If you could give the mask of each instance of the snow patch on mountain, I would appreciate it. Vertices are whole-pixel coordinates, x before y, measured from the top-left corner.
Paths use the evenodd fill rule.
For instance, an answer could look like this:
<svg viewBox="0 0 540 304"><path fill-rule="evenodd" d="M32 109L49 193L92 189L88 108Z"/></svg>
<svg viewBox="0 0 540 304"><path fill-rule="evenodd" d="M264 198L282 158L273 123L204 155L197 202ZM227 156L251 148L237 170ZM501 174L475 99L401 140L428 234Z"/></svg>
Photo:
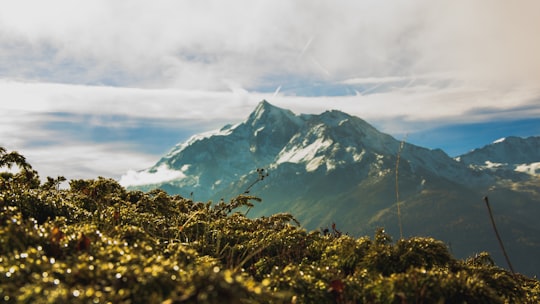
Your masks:
<svg viewBox="0 0 540 304"><path fill-rule="evenodd" d="M216 136L226 136L231 134L240 124L239 123L234 125L227 125L221 129L213 130L193 135L186 141L175 146L170 152L166 154L163 158L168 159L173 157L194 143L198 141Z"/></svg>
<svg viewBox="0 0 540 304"><path fill-rule="evenodd" d="M482 148L476 149L466 154L459 156L456 160L466 164L470 167L479 170L485 170L493 172L500 172L513 171L533 175L540 175L539 165L540 161L540 137L533 137L523 138L511 136L509 137L501 138Z"/></svg>
<svg viewBox="0 0 540 304"><path fill-rule="evenodd" d="M182 179L186 177L185 172L176 170L171 170L167 165L163 164L162 165L153 170L148 169L141 171L130 170L120 178L119 183L123 186L138 186L143 185L156 184L173 180L177 180Z"/></svg>
<svg viewBox="0 0 540 304"><path fill-rule="evenodd" d="M352 146L348 147L344 150L348 153L351 154L354 162L360 162L363 158L366 153L365 149L364 151L363 149L359 154L356 147L350 147Z"/></svg>
<svg viewBox="0 0 540 304"><path fill-rule="evenodd" d="M255 130L254 135L255 136L257 136L259 133L260 132L264 130L264 126L262 127L261 127Z"/></svg>
<svg viewBox="0 0 540 304"><path fill-rule="evenodd" d="M308 172L312 172L317 170L324 162L324 158L323 156L319 156L312 159L306 164L306 171Z"/></svg>
<svg viewBox="0 0 540 304"><path fill-rule="evenodd" d="M536 163L525 164L521 164L516 166L515 171L516 171L536 176L540 176L540 162L534 162Z"/></svg>
<svg viewBox="0 0 540 304"><path fill-rule="evenodd" d="M485 161L484 164L479 165L471 164L470 163L469 167L474 170L487 170L492 172L503 171L513 171L527 174L533 176L540 176L540 162L529 163L519 164L497 163L489 161Z"/></svg>
<svg viewBox="0 0 540 304"><path fill-rule="evenodd" d="M507 164L499 163L495 163L488 160L486 161L485 162L485 166L483 166L484 168L493 170L494 169L499 169L504 167L508 165Z"/></svg>
<svg viewBox="0 0 540 304"><path fill-rule="evenodd" d="M341 120L338 124L338 126L341 126L349 121L348 117L347 119L345 119Z"/></svg>
<svg viewBox="0 0 540 304"><path fill-rule="evenodd" d="M325 150L333 144L332 140L327 140L323 138L319 137L314 141L306 146L294 146L288 150L282 150L278 155L276 163L279 164L287 162L292 163L306 163L306 169L308 172L315 171L319 166L323 164L324 160L324 156L315 156Z"/></svg>

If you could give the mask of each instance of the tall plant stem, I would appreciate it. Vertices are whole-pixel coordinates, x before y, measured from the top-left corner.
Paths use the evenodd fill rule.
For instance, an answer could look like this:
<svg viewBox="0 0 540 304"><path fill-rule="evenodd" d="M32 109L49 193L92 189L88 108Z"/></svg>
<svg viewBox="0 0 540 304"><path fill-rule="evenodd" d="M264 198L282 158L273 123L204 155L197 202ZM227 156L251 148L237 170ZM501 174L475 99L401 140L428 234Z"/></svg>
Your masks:
<svg viewBox="0 0 540 304"><path fill-rule="evenodd" d="M401 142L397 155L397 156L395 172L395 184L396 200L397 210L398 222L400 233L400 239L403 239L403 230L402 223L400 206L399 193L399 178L398 178L400 158L403 147L404 147L405 139Z"/></svg>
<svg viewBox="0 0 540 304"><path fill-rule="evenodd" d="M505 258L508 265L512 273L515 275L515 272L511 263L508 255L505 249L504 245L500 236L494 220L488 198L486 195L484 198L488 211L492 225L497 238L500 246Z"/></svg>

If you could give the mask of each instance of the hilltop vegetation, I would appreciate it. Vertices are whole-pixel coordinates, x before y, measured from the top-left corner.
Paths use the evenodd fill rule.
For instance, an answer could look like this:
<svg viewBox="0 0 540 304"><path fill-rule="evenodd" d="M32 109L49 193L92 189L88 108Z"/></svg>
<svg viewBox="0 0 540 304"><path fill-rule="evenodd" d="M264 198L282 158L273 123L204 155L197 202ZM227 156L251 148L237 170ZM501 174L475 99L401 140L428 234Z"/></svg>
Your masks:
<svg viewBox="0 0 540 304"><path fill-rule="evenodd" d="M540 302L540 284L538 280L511 273L494 265L488 253L481 253L466 260L455 259L443 242L430 238L416 237L394 241L381 228L371 237L354 238L344 234L334 225L323 231L308 232L300 228L291 214L282 214L252 219L245 217L251 206L261 200L252 196L238 196L227 202L208 203L196 202L177 195L172 196L159 189L148 192L126 190L112 179L70 180L68 189L61 189L57 186L66 179L62 177L49 178L42 184L38 175L20 154L0 148L0 169L16 165L18 172L0 172L0 301L14 302L151 303L535 303Z"/></svg>

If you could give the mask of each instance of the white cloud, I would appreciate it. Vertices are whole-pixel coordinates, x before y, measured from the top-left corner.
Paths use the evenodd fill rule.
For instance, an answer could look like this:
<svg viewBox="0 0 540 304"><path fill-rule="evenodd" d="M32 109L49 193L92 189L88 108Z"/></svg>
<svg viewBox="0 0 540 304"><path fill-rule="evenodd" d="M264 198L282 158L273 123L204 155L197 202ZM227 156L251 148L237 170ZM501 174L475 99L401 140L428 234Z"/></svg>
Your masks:
<svg viewBox="0 0 540 304"><path fill-rule="evenodd" d="M0 108L5 111L22 111L30 113L64 112L86 114L96 114L123 115L137 117L191 119L202 120L216 119L216 115L222 116L225 108L232 112L239 107L250 107L259 101L249 99L247 91L236 88L231 91L209 91L166 89L145 89L59 84L6 81L0 80L0 95L5 102Z"/></svg>
<svg viewBox="0 0 540 304"><path fill-rule="evenodd" d="M200 1L194 2L160 1L151 3L144 1L94 1L82 4L69 1L17 1L4 5L1 13L0 47L8 54L5 61L19 63L15 66L9 65L11 75L54 81L90 83L117 83L128 86L176 87L190 89L226 89L230 80L246 88L255 88L270 76L291 74L309 78L338 81L345 79L372 77L413 77L417 75L452 72L458 80L508 86L524 82L537 84L540 72L540 46L536 31L540 24L540 4L533 0L523 0L518 4L487 0L438 3L431 1L385 2L365 0L334 3L323 1L296 2L256 1ZM9 52L13 45L19 46L18 52Z"/></svg>
<svg viewBox="0 0 540 304"><path fill-rule="evenodd" d="M540 89L532 89L525 87L517 87L512 90L501 90L475 87L459 86L442 88L423 85L405 87L368 95L303 97L279 94L250 92L240 89L214 92L167 89L140 89L54 84L12 82L0 81L0 97L7 101L0 108L6 115L6 128L16 128L16 120L22 120L35 125L40 113L63 112L79 114L110 115L121 115L137 118L178 119L190 120L195 123L217 121L216 127L223 122L235 122L245 118L260 100L267 99L276 104L300 113L317 113L329 109L339 109L366 119L382 119L396 117L403 117L410 121L421 121L440 120L451 122L466 120L470 122L492 119L499 112L498 118L502 118L514 109L527 108L529 112L512 113L513 118L529 118L538 116L538 100ZM483 109L491 109L490 113L476 113ZM34 129L30 132L40 132Z"/></svg>
<svg viewBox="0 0 540 304"><path fill-rule="evenodd" d="M358 116L368 120L402 117L410 121L436 121L457 122L465 120L473 122L503 117L512 111L512 118L536 118L540 107L537 103L540 90L517 86L514 90L501 90L463 86L452 86L444 88L421 85L413 85L373 94L349 96L322 96L314 97L292 96L272 92L266 93L249 92L238 88L231 91L202 91L167 89L141 89L55 84L31 83L0 81L0 95L2 100L13 101L4 103L0 108L5 113L20 113L7 116L6 128L16 128L16 119L35 124L41 113L61 112L79 114L108 115L122 115L135 118L180 119L191 121L196 124L215 121L214 127L226 122L236 122L245 118L260 100L267 99L271 102L299 113L319 113L328 109L338 109ZM515 108L527 108L527 112L515 113ZM484 113L478 110L489 110Z"/></svg>
<svg viewBox="0 0 540 304"><path fill-rule="evenodd" d="M181 179L187 176L181 171L173 170L169 169L166 165L161 165L153 172L149 172L148 170L140 171L130 170L120 178L119 183L124 186L137 186L142 185L155 184L172 180L177 179Z"/></svg>
<svg viewBox="0 0 540 304"><path fill-rule="evenodd" d="M65 176L68 180L81 178L86 179L101 176L113 178L120 178L121 174L137 167L144 168L149 167L155 163L155 156L142 154L121 145L77 142L71 142L55 145L50 145L35 147L27 147L18 152L24 155L33 168L36 169L42 178L48 176L55 177L60 175Z"/></svg>

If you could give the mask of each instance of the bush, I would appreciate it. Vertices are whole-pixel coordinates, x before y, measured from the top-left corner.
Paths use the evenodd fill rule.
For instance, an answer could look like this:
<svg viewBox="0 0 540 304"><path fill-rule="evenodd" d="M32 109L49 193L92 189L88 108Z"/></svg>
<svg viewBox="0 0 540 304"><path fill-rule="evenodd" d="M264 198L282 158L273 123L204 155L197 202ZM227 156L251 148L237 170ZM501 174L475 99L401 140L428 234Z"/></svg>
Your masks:
<svg viewBox="0 0 540 304"><path fill-rule="evenodd" d="M8 303L23 302L208 303L521 303L539 302L540 297L540 283L535 279L513 274L495 266L486 252L464 261L453 258L444 244L436 239L415 237L394 242L382 229L375 232L375 236L356 238L338 233L308 232L302 229L289 213L253 219L238 211L242 207L250 207L260 199L250 196L240 196L229 201L215 204L196 202L158 190L147 192L127 191L112 179L79 180L71 181L69 189L58 189L56 180L50 179L43 185L36 184L35 175L29 176L4 173L0 174L0 300Z"/></svg>

